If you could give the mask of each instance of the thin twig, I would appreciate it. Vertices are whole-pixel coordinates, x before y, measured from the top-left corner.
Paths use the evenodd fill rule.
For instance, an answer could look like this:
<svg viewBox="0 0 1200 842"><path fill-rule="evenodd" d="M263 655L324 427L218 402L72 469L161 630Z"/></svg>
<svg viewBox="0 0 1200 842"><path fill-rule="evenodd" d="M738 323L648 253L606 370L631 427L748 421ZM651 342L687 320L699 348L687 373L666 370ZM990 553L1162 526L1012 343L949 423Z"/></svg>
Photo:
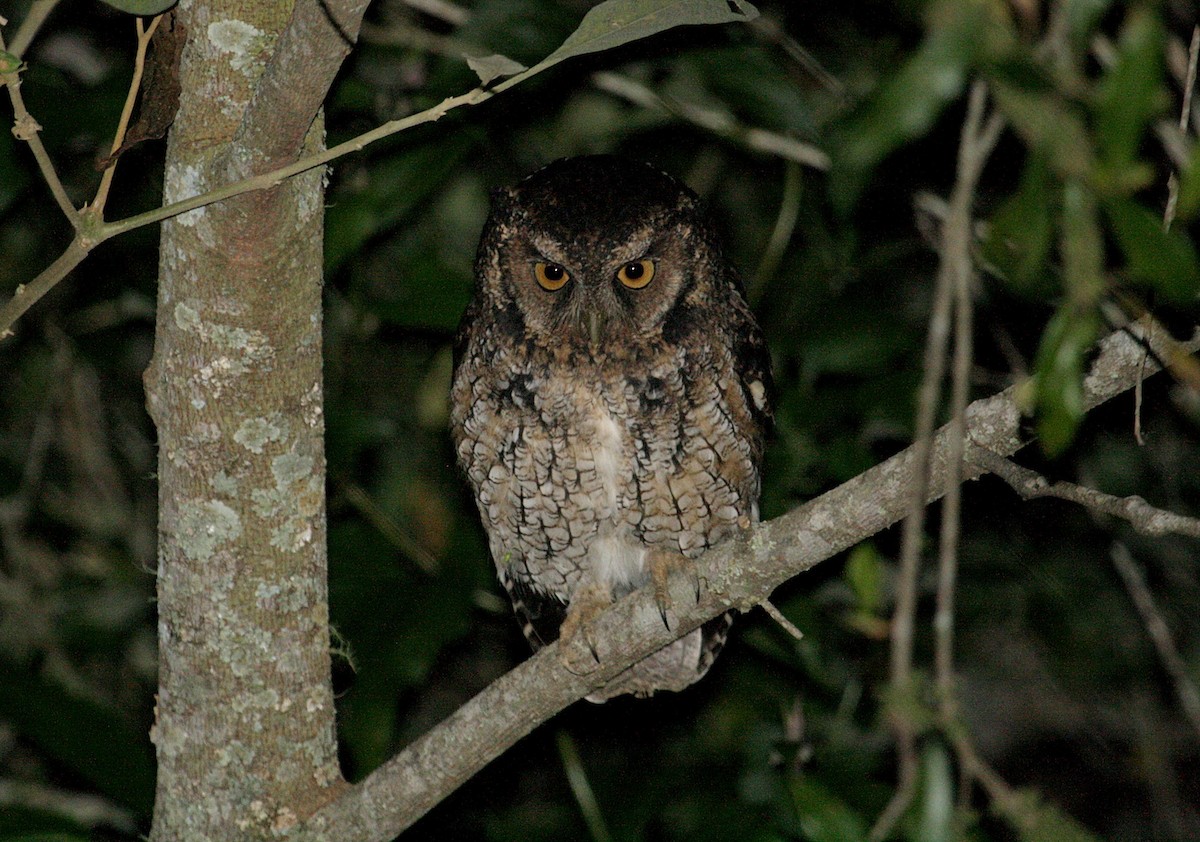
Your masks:
<svg viewBox="0 0 1200 842"><path fill-rule="evenodd" d="M0 307L0 341L12 335L11 326L35 303L60 281L87 256L89 249L85 247L80 238L76 237L53 263L27 284L18 286L12 297Z"/></svg>
<svg viewBox="0 0 1200 842"><path fill-rule="evenodd" d="M1140 374L1134 389L1134 408L1133 431L1136 443L1140 446L1144 446L1145 442L1142 432L1142 425L1143 387L1144 377ZM1147 319L1145 330L1148 332L1153 330L1154 324L1153 319ZM1150 358L1148 349L1144 355L1140 373L1145 371L1145 362Z"/></svg>
<svg viewBox="0 0 1200 842"><path fill-rule="evenodd" d="M256 191L271 188L292 177L329 163L348 154L360 151L372 143L421 124L437 121L456 108L478 105L563 61L567 56L553 53L539 63L488 88L477 87L422 111L387 123L326 150L302 158L291 164L161 207L124 219L89 227L83 238L76 244L86 252L107 239L202 207ZM820 169L828 168L828 157L822 152L797 141L759 129L745 129L741 139L750 147L780 155ZM46 157L43 173L60 200L76 228L81 226L80 216L70 204ZM19 309L18 316L51 287L30 283L27 290L35 296ZM0 308L0 339L6 333L15 318L7 318L10 301ZM11 94L16 88L16 74L7 74ZM48 270L39 275L39 280L47 277ZM31 144L38 143L35 133ZM36 285L42 291L33 292Z"/></svg>
<svg viewBox="0 0 1200 842"><path fill-rule="evenodd" d="M58 4L59 0L34 0L16 32L8 49L9 53L19 58L23 57L26 51L50 13Z"/></svg>
<svg viewBox="0 0 1200 842"><path fill-rule="evenodd" d="M776 20L766 15L761 15L750 23L751 28L758 34L781 47L787 55L814 78L832 94L840 99L845 97L846 91L844 84L821 64L819 60L787 33Z"/></svg>
<svg viewBox="0 0 1200 842"><path fill-rule="evenodd" d="M1200 692L1190 677L1188 665L1181 656L1172 634L1156 604L1138 567L1124 544L1118 542L1113 545L1111 553L1112 559L1135 605L1162 663L1173 683L1176 695L1185 714L1196 733L1200 736Z"/></svg>
<svg viewBox="0 0 1200 842"><path fill-rule="evenodd" d="M556 743L567 780L589 831L592 842L611 842L611 837L594 792L590 784L574 741L570 734L564 730L559 730L556 734Z"/></svg>
<svg viewBox="0 0 1200 842"><path fill-rule="evenodd" d="M74 228L78 230L81 225L81 217L70 199L38 134L42 128L32 116L27 109L20 91L21 82L19 68L14 68L11 72L0 74L7 89L13 106L14 118L13 134L28 144L38 166L43 178L63 213ZM0 51L7 51L2 32L0 32ZM7 327L0 323L0 333Z"/></svg>
<svg viewBox="0 0 1200 842"><path fill-rule="evenodd" d="M943 238L945 249L942 259L954 265L954 340L951 395L950 448L948 463L951 479L943 502L939 543L939 567L934 620L935 674L939 705L943 718L948 720L956 714L956 697L953 674L954 605L958 562L957 552L961 525L961 480L963 472L965 425L964 413L968 402L973 338L971 287L974 274L968 242ZM982 82L976 82L971 93L973 100L984 96L985 88ZM966 153L967 146L964 142L960 155Z"/></svg>
<svg viewBox="0 0 1200 842"><path fill-rule="evenodd" d="M1184 516L1151 506L1140 496L1119 497L1064 481L1051 482L1042 475L983 448L972 446L967 456L970 462L995 474L1006 482L1025 500L1047 497L1057 498L1076 503L1098 512L1127 521L1140 533L1152 536L1177 535L1200 538L1200 519Z"/></svg>
<svg viewBox="0 0 1200 842"><path fill-rule="evenodd" d="M759 606L791 636L797 641L802 640L804 636L802 631L779 610L768 598L759 603Z"/></svg>
<svg viewBox="0 0 1200 842"><path fill-rule="evenodd" d="M539 64L488 90L476 88L458 96L448 98L428 109L385 124L322 152L301 158L292 164L124 219L106 223L87 226L54 263L21 289L22 293L0 306L0 340L11 334L11 326L23 313L55 285L96 245L121 234L165 220L196 209L255 191L271 188L292 177L364 148L373 142L418 125L439 120L454 108L478 104L555 64L558 60ZM42 172L61 203L65 200L64 213L71 213L74 226L80 228L83 218L70 204L47 157ZM35 133L30 146L41 147ZM15 84L6 77L11 93L16 90ZM20 100L17 92L13 103Z"/></svg>
<svg viewBox="0 0 1200 842"><path fill-rule="evenodd" d="M667 113L743 145L752 150L774 155L823 171L829 169L830 161L828 154L813 146L780 134L756 127L747 127L740 124L728 113L705 108L675 100L668 100L634 79L611 72L604 71L593 74L592 81L597 88L646 109Z"/></svg>
<svg viewBox="0 0 1200 842"><path fill-rule="evenodd" d="M1180 131L1184 133L1188 132L1193 96L1196 85L1198 65L1200 61L1200 25L1194 27L1189 47L1187 72L1185 77L1184 94L1179 123Z"/></svg>
<svg viewBox="0 0 1200 842"><path fill-rule="evenodd" d="M970 276L971 206L975 185L1003 125L996 115L984 125L985 88L978 82L972 88L960 141L957 175L941 240L942 250L924 359L924 372L919 401L914 446L916 458L909 494L909 510L903 525L900 566L891 632L891 653L889 679L893 689L904 695L912 690L912 652L921 546L923 540L932 438L940 389L947 363L947 351L955 287L963 270ZM898 780L895 794L870 831L872 841L886 838L915 795L917 765L914 726L903 715L893 711L893 728L896 734L898 755Z"/></svg>
<svg viewBox="0 0 1200 842"><path fill-rule="evenodd" d="M102 175L101 182L93 201L86 210L101 220L118 161L117 153L123 144L131 115L138 96L144 71L147 48L163 16L159 15L154 17L147 28L141 17L136 18L137 43L133 73L123 108L119 120L110 152L111 160Z"/></svg>
<svg viewBox="0 0 1200 842"><path fill-rule="evenodd" d="M426 574L434 575L438 574L438 561L434 554L421 543L415 536L410 534L393 518L359 485L344 477L334 477L337 487L356 511Z"/></svg>
<svg viewBox="0 0 1200 842"><path fill-rule="evenodd" d="M777 271L793 235L799 215L803 190L803 172L797 163L789 160L785 164L785 174L782 197L774 226L753 278L753 282L748 285L748 293L751 305L756 306L760 302L768 284Z"/></svg>
<svg viewBox="0 0 1200 842"><path fill-rule="evenodd" d="M452 36L447 36L434 33L407 21L393 21L383 25L364 21L360 31L360 40L364 42L392 46L402 46L461 61L467 55L487 55L486 51L475 45L460 40Z"/></svg>
<svg viewBox="0 0 1200 842"><path fill-rule="evenodd" d="M438 121L455 108L480 104L493 96L498 89L488 90L476 88L464 94L447 98L437 105L412 115L386 123L374 129L319 153L304 157L289 165L249 178L121 220L107 223L99 229L99 234L105 239L177 216L186 212L253 192L274 187L290 178L354 152L360 151L370 144L396 133L425 123Z"/></svg>
<svg viewBox="0 0 1200 842"><path fill-rule="evenodd" d="M1196 83L1198 58L1200 60L1200 26L1195 26L1193 31L1188 54L1188 64L1183 83L1183 93L1178 126L1181 135L1186 136L1188 132L1193 94ZM1168 193L1163 220L1164 230L1169 230L1175 217L1179 191L1179 180L1178 173L1174 167L1168 177Z"/></svg>
<svg viewBox="0 0 1200 842"><path fill-rule="evenodd" d="M466 23L471 17L471 12L467 9L456 5L446 0L403 0L404 3L412 8L439 19L454 26L460 26Z"/></svg>

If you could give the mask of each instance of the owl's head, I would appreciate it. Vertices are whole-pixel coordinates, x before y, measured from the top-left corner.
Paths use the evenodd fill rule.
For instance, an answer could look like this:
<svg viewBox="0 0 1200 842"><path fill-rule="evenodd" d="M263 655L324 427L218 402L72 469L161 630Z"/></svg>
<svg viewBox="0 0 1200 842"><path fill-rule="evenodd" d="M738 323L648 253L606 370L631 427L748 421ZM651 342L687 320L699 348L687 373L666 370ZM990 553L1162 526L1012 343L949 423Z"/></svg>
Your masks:
<svg viewBox="0 0 1200 842"><path fill-rule="evenodd" d="M495 191L491 214L482 236L476 270L480 303L522 320L525 336L545 342L585 343L594 349L641 343L664 332L694 304L725 294L729 282L716 238L695 194L675 179L649 165L609 156L589 156L557 160L511 188Z"/></svg>

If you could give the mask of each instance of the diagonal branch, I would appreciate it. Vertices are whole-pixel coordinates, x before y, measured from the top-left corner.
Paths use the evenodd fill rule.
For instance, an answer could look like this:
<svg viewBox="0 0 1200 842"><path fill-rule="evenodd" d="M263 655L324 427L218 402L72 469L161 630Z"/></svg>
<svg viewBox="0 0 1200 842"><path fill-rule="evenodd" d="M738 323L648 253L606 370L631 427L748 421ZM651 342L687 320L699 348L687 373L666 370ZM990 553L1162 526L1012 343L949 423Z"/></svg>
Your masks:
<svg viewBox="0 0 1200 842"><path fill-rule="evenodd" d="M1191 677L1189 666L1181 654L1172 634L1149 589L1141 572L1128 549L1119 542L1112 547L1112 559L1131 597L1163 665L1173 683L1180 706L1196 733L1200 736L1200 692Z"/></svg>
<svg viewBox="0 0 1200 842"><path fill-rule="evenodd" d="M555 643L506 674L366 778L317 811L288 837L293 842L319 842L334 829L342 842L385 842L395 837L501 753L546 720L643 657L732 607L744 611L762 602L780 584L899 521L906 512L917 456L912 446L835 489L781 517L762 524L754 532L713 551L700 560L700 574L706 585L698 602L691 606L692 585L681 577L672 580L678 625L668 632L663 626L651 592L645 588L620 601L596 619L588 637L597 642L600 665L590 675L574 675L566 669ZM1135 386L1143 358L1142 347L1125 333L1113 333L1100 343L1100 352L1084 384L1083 406L1088 410ZM966 438L975 445L1008 456L1023 447L1015 387L1000 393L971 403L966 414ZM946 493L951 432L944 426L933 438L926 498L930 502ZM967 465L964 479L974 479L986 471L976 465ZM1200 348L1200 333L1182 346L1191 354Z"/></svg>
<svg viewBox="0 0 1200 842"><path fill-rule="evenodd" d="M357 40L367 0L299 0L247 108L233 145L250 153L244 161L249 170L235 174L244 177L294 161L340 67Z"/></svg>

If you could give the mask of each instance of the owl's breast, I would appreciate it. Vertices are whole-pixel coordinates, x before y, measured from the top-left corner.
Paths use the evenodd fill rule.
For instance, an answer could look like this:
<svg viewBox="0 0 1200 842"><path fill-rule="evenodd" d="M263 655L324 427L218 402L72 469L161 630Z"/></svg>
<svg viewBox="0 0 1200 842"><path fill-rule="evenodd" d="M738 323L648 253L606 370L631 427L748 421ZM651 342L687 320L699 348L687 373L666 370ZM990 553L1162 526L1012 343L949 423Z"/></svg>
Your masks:
<svg viewBox="0 0 1200 842"><path fill-rule="evenodd" d="M719 378L680 355L647 367L522 365L471 383L456 380L454 429L459 460L472 484L497 567L568 600L585 573L621 593L645 582L645 551L654 546L695 557L736 530L739 521L753 517L759 479L751 443L737 423L738 414Z"/></svg>

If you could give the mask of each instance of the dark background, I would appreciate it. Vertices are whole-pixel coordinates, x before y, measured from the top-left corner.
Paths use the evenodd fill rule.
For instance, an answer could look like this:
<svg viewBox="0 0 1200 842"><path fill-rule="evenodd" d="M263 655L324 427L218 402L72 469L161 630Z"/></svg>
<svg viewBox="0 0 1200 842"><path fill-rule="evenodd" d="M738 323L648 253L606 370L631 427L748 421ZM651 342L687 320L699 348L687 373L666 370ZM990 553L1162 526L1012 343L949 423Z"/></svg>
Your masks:
<svg viewBox="0 0 1200 842"><path fill-rule="evenodd" d="M529 653L495 578L471 499L454 466L446 428L451 336L471 288L471 266L489 192L560 156L606 151L649 161L682 178L707 200L767 334L779 387L778 423L768 457L762 512L771 519L908 445L936 263L937 219L917 209L919 195L949 195L968 79L978 75L1011 92L1001 103L1011 123L985 171L974 208L980 219L973 397L1041 373L1033 430L1060 446L1026 451L1018 460L1048 474L1194 516L1200 514L1200 399L1169 375L1147 382L1142 410L1145 444L1134 441L1132 394L1080 420L1070 413L1051 358L1082 366L1091 340L1138 303L1186 336L1195 316L1195 179L1187 177L1175 231L1182 255L1166 260L1167 238L1152 229L1142 254L1121 234L1119 211L1160 219L1172 164L1151 124L1177 120L1181 86L1161 57L1185 49L1197 17L1193 3L796 3L762 0L756 25L682 29L566 63L498 97L335 162L328 196L325 295L331 591L342 760L356 781ZM153 792L152 711L155 682L155 444L140 385L152 345L158 229L145 228L101 246L0 343L0 840L56 831L66 839L134 839L147 828ZM898 532L888 531L782 587L773 600L806 634L796 643L760 612L743 617L711 675L683 694L572 707L513 748L403 836L413 840L860 840L893 791L895 758L883 711ZM981 751L1013 786L1031 787L1104 840L1200 839L1200 736L1183 715L1175 690L1110 560L1114 551L1133 555L1195 681L1200 680L1200 586L1196 539L1139 537L1130 527L1060 501L1023 502L996 478L966 486L957 623L963 718ZM326 106L330 145L476 84L458 51L505 54L532 65L568 36L590 4L568 0L461 1L465 22L456 26L394 0L379 1ZM134 43L132 19L95 3L63 2L27 55L23 94L76 204L90 197L127 88ZM6 296L55 258L70 236L25 147L0 130L0 291ZM921 740L921 791L898 839L1043 839L996 817L978 792L959 793L950 749L934 732ZM674 101L819 147L834 156L831 173L800 166L600 89L591 75L604 70ZM1061 193L1073 179L1103 206L1105 276L1099 297L1071 289ZM110 220L153 207L161 198L161 140L124 155L108 207ZM917 663L929 666L933 571L925 565ZM1056 318L1096 326L1057 347L1042 332ZM954 801L968 808L955 837L936 812ZM1091 47L1102 35L1124 62L1106 70ZM28 4L2 0L9 36Z"/></svg>

